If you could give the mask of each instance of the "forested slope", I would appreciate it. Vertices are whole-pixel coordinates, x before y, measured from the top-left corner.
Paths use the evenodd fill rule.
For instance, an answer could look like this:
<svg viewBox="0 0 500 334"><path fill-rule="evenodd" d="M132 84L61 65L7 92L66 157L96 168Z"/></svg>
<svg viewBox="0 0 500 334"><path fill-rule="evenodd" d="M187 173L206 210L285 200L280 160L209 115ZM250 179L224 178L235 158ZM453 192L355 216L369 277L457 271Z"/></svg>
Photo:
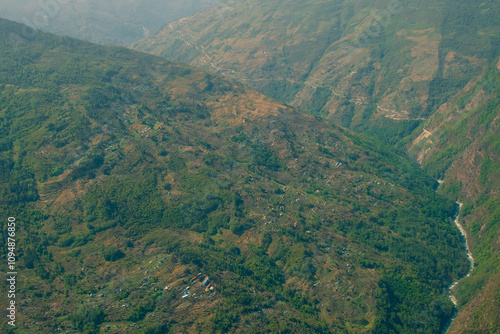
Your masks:
<svg viewBox="0 0 500 334"><path fill-rule="evenodd" d="M416 132L408 146L409 151L421 164L428 173L444 181L439 191L450 198L456 199L464 204L461 214L461 219L467 230L470 244L475 258L476 267L470 277L463 280L455 290L462 311L450 333L490 333L500 326L500 293L499 276L500 270L499 237L500 199L499 195L500 183L500 133L499 129L500 111L500 68L499 63L488 67L482 76L452 97L424 124L420 133Z"/></svg>
<svg viewBox="0 0 500 334"><path fill-rule="evenodd" d="M135 48L170 58L189 62L242 81L288 104L406 150L428 174L445 181L438 191L451 199L464 203L461 215L476 260L476 269L453 291L458 296L460 313L450 332L490 333L500 326L498 234L500 155L498 122L500 113L499 93L500 51L500 3L496 1L460 1L452 0L430 1L300 1L288 0L279 2L249 1L233 2L225 17L219 18L210 10L166 26L156 35L135 44Z"/></svg>
<svg viewBox="0 0 500 334"><path fill-rule="evenodd" d="M467 271L467 262L458 230L452 225L455 203L434 192L435 180L384 145L289 108L245 86L195 68L119 47L105 47L40 32L12 47L9 37L22 34L23 25L0 19L0 71L0 172L1 216L17 218L17 325L26 333L61 331L159 333L186 331L326 333L330 332L393 333L418 330L424 333L439 333L454 310L447 294L447 286ZM4 223L2 237L5 245L8 230ZM2 262L6 263L7 249L2 248ZM6 295L2 294L0 304L7 305Z"/></svg>

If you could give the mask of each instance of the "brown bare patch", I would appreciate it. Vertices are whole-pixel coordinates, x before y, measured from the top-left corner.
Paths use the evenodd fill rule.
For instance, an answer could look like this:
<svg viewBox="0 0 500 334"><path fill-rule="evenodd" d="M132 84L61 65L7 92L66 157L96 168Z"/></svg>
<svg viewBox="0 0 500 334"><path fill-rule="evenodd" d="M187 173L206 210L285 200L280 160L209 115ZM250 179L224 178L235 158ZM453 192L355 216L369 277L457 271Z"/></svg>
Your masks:
<svg viewBox="0 0 500 334"><path fill-rule="evenodd" d="M57 177L56 179L48 181L44 183L45 185L48 184L59 182L63 181L71 172L73 170L69 169L62 174L58 176Z"/></svg>
<svg viewBox="0 0 500 334"><path fill-rule="evenodd" d="M124 146L124 151L126 152L130 152L134 150L134 146L135 145L131 144L129 145L125 147Z"/></svg>
<svg viewBox="0 0 500 334"><path fill-rule="evenodd" d="M414 36L407 36L406 38L417 44L411 48L411 55L417 59L413 63L411 75L411 79L414 81L427 81L432 79L438 67L439 61L438 57L439 53L439 47L440 35L433 33L433 29L429 29L412 32L420 35Z"/></svg>
<svg viewBox="0 0 500 334"><path fill-rule="evenodd" d="M449 62L453 61L455 58L456 52L454 52L450 51L450 53L449 51L445 58L446 61Z"/></svg>
<svg viewBox="0 0 500 334"><path fill-rule="evenodd" d="M417 157L417 161L419 164L423 164L422 163L426 158L432 152L432 148L430 147L425 150L420 151L420 152ZM430 142L432 143L431 140Z"/></svg>
<svg viewBox="0 0 500 334"><path fill-rule="evenodd" d="M219 120L224 120L232 125L244 123L245 119L254 120L272 115L275 116L279 114L279 108L286 109L286 107L276 102L270 100L262 94L250 91L246 94L244 99L242 98L235 99L234 94L227 94L219 99L218 101L211 101L206 104L213 108L215 118Z"/></svg>
<svg viewBox="0 0 500 334"><path fill-rule="evenodd" d="M194 148L191 146L183 146L182 150L183 152L194 151Z"/></svg>
<svg viewBox="0 0 500 334"><path fill-rule="evenodd" d="M182 195L182 192L177 190L170 190L170 194L173 195L178 196Z"/></svg>
<svg viewBox="0 0 500 334"><path fill-rule="evenodd" d="M434 28L430 27L429 28L421 30L412 30L412 33L415 34L424 34L428 32L434 32L435 30Z"/></svg>
<svg viewBox="0 0 500 334"><path fill-rule="evenodd" d="M59 195L54 202L53 205L58 206L62 206L62 205L71 201L75 199L75 195L72 190L73 189L64 189Z"/></svg>
<svg viewBox="0 0 500 334"><path fill-rule="evenodd" d="M417 145L424 140L427 139L433 135L431 132L425 129L423 129L423 131L413 142L410 148L411 151L411 148Z"/></svg>
<svg viewBox="0 0 500 334"><path fill-rule="evenodd" d="M137 131L143 128L145 126L139 123L135 123L131 125L131 127L132 129Z"/></svg>
<svg viewBox="0 0 500 334"><path fill-rule="evenodd" d="M201 168L205 166L205 164L199 159L192 161L190 165L189 164L189 168L195 168L193 169L200 168Z"/></svg>

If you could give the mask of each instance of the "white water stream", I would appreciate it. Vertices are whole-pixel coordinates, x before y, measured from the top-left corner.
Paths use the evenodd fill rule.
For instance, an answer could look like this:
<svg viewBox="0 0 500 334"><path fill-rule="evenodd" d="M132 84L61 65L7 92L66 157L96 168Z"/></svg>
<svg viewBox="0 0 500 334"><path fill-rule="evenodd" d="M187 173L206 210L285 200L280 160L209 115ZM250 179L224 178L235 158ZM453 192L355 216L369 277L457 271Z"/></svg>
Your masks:
<svg viewBox="0 0 500 334"><path fill-rule="evenodd" d="M474 268L474 259L470 250L469 243L468 241L466 232L459 220L460 215L460 211L463 204L459 202L456 203L459 205L459 210L454 221L454 222L458 228L465 239L466 250L470 264L469 270L466 276L460 278L452 284L449 288L449 292L450 298L457 308L458 304L456 297L452 293L453 288L459 284L460 280L466 277L470 276L470 275Z"/></svg>
<svg viewBox="0 0 500 334"><path fill-rule="evenodd" d="M468 272L464 277L459 278L454 282L450 285L448 289L449 297L455 306L456 307L458 306L458 302L456 298L453 294L453 290L459 283L462 279L468 277L472 272L474 268L474 259L470 250L469 243L466 232L463 226L459 220L460 216L460 212L463 204L458 201L459 209L454 220L455 225L457 226L465 240L466 250L470 265ZM449 321L448 325L445 328L444 333L446 334L457 314L455 314ZM439 180L437 181L440 185L445 181Z"/></svg>

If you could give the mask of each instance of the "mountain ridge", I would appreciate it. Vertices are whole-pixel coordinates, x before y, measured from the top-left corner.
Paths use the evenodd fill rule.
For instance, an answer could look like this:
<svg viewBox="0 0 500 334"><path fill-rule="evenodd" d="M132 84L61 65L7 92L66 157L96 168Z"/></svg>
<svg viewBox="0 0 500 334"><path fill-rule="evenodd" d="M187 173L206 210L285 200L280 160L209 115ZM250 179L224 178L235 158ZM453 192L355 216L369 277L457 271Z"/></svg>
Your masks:
<svg viewBox="0 0 500 334"><path fill-rule="evenodd" d="M80 1L55 0L51 1L15 0L4 0L0 5L0 12L3 18L21 22L31 27L58 34L65 35L90 41L96 43L110 45L114 44L127 45L155 32L168 22L193 14L216 4L218 0L199 0L183 1L169 0L158 2L147 0L131 0L121 1L111 0L104 3L93 0Z"/></svg>

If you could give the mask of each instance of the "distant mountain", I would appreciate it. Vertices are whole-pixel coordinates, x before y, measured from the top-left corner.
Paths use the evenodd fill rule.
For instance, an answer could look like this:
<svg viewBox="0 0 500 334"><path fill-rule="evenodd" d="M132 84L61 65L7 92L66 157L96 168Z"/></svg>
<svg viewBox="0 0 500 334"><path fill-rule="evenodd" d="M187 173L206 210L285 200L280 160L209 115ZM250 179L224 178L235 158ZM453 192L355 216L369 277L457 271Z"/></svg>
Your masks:
<svg viewBox="0 0 500 334"><path fill-rule="evenodd" d="M363 333L442 332L454 310L447 293L449 284L466 273L468 266L459 233L452 221L456 205L434 191L438 183L394 149L288 107L240 84L192 67L119 47L106 47L40 32L27 39L17 39L27 27L0 19L0 208L1 216L16 218L16 324L26 333L110 331L144 333L215 332ZM8 245L7 223L2 228L3 245ZM9 249L4 246L0 261L7 263ZM8 294L0 294L0 304L8 305ZM9 325L4 322L2 330L9 333Z"/></svg>
<svg viewBox="0 0 500 334"><path fill-rule="evenodd" d="M259 0L227 2L227 9L223 17L218 9L224 2L213 8L167 25L159 32L133 45L137 49L199 66L245 83L285 103L311 113L325 116L341 125L365 132L394 144L408 135L451 97L484 72L500 56L500 3L496 1L467 1L463 0L417 1L396 0L386 1L351 0L334 1L299 0L286 0L275 2Z"/></svg>
<svg viewBox="0 0 500 334"><path fill-rule="evenodd" d="M127 45L156 32L165 24L191 15L215 5L219 0L109 0L102 1L98 0L73 1L63 0L42 1L29 0L1 0L0 5L0 17L24 23L32 27L58 34L65 35L101 44Z"/></svg>

